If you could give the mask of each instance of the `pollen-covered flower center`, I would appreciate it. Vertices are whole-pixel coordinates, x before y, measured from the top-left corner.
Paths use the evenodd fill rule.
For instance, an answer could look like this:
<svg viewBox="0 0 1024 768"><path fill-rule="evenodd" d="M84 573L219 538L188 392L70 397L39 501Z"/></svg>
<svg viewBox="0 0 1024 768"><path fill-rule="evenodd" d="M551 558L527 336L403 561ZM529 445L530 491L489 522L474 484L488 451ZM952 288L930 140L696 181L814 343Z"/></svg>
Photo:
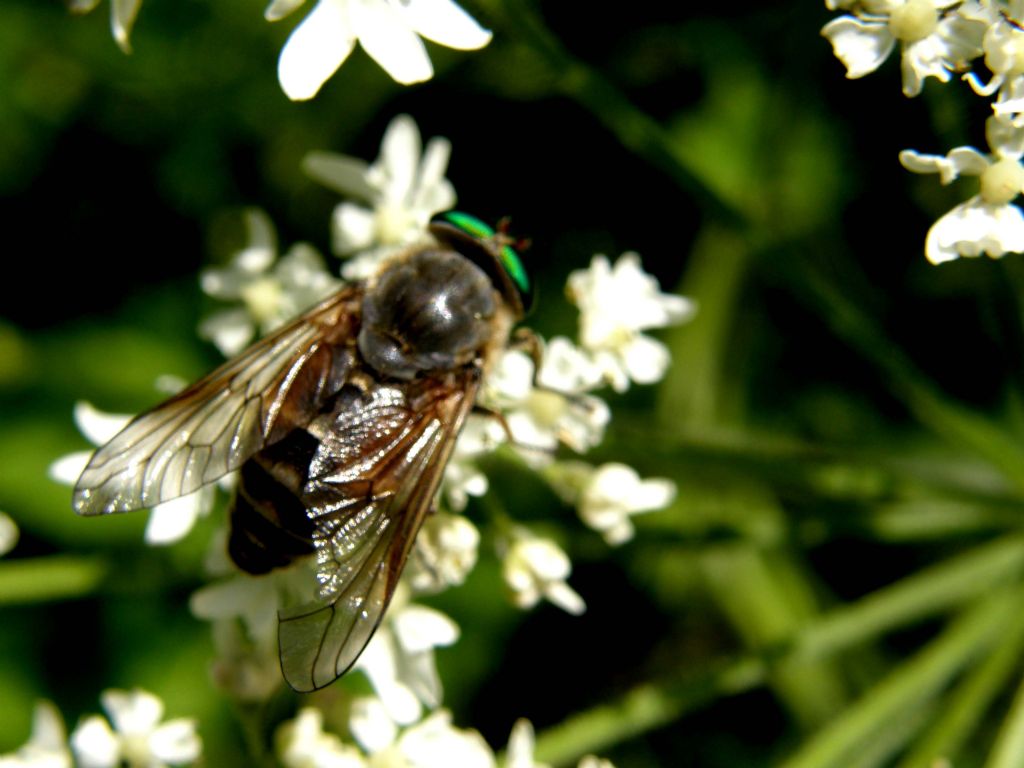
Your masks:
<svg viewBox="0 0 1024 768"><path fill-rule="evenodd" d="M565 413L566 401L564 396L558 393L538 389L530 393L528 409L538 424L548 428L555 426Z"/></svg>
<svg viewBox="0 0 1024 768"><path fill-rule="evenodd" d="M270 277L265 277L247 284L241 288L240 293L251 315L261 323L269 321L277 315L280 309L284 296L281 284L276 280Z"/></svg>
<svg viewBox="0 0 1024 768"><path fill-rule="evenodd" d="M980 195L986 203L998 205L1006 204L1013 200L1024 188L1024 170L1018 161L1007 158L995 162L982 173L980 181Z"/></svg>
<svg viewBox="0 0 1024 768"><path fill-rule="evenodd" d="M399 244L405 241L405 237L409 231L416 223L413 213L404 204L394 204L382 203L375 212L377 231L380 241L385 244Z"/></svg>
<svg viewBox="0 0 1024 768"><path fill-rule="evenodd" d="M895 38L904 42L914 42L924 39L933 33L937 27L939 18L938 12L931 0L909 0L905 4L891 11L888 25L890 31Z"/></svg>
<svg viewBox="0 0 1024 768"><path fill-rule="evenodd" d="M1024 74L1024 36L1020 33L1014 33L1012 40L1003 47L1004 63L1006 74L1013 76ZM988 60L986 56L986 64L988 64ZM994 71L998 71L991 67L990 67Z"/></svg>

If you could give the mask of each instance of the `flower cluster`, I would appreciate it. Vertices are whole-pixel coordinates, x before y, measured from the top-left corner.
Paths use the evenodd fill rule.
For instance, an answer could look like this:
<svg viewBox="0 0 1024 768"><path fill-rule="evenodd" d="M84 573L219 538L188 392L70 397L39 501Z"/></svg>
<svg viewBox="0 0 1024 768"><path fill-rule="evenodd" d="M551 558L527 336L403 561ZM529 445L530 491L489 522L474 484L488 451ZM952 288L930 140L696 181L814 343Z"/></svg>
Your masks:
<svg viewBox="0 0 1024 768"><path fill-rule="evenodd" d="M442 508L424 521L400 587L382 624L355 665L370 680L378 700L395 723L409 726L443 699L432 651L455 643L460 631L451 618L417 603L415 598L461 584L477 562L482 533L463 513L470 498L486 495L489 481L480 468L481 458L503 448L540 472L567 502L577 507L581 520L615 546L632 537L631 516L669 505L676 489L668 479L642 480L632 468L616 463L596 466L556 458L560 445L581 454L600 443L611 416L608 404L594 393L604 384L623 392L632 382L651 383L661 378L668 364L668 349L642 332L684 321L696 311L690 300L661 293L655 280L641 269L638 255L628 253L613 263L602 255L569 277L568 294L580 310L580 343L559 336L547 342L532 336L529 349L509 348L494 361L477 397L486 413L470 413L447 466L441 489ZM451 148L446 139L433 138L424 146L414 120L402 114L388 126L375 162L317 151L304 159L305 170L317 181L354 199L341 201L332 215L332 251L346 259L340 271L349 281L369 277L398 249L424 240L431 217L455 203L455 192L445 173ZM222 559L211 570L228 577L199 591L191 601L194 614L214 622L220 658L214 672L218 682L241 698L264 699L273 688L277 664L273 653L277 610L313 590L309 568L294 568L261 577L230 573L230 566ZM321 266L305 271L303 281L284 279L290 272L275 265L272 229L264 214L249 213L250 243L225 271L203 273L202 287L213 296L240 300L240 307L220 311L200 327L202 333L230 352L229 338L207 329L263 328L259 302L251 300L247 286L259 285L258 293L297 310L335 282ZM584 611L586 601L569 584L572 563L556 541L503 518L492 521L491 537L512 603L527 610L544 599L574 615Z"/></svg>
<svg viewBox="0 0 1024 768"><path fill-rule="evenodd" d="M62 717L52 703L45 701L36 704L30 740L15 753L0 756L0 768L111 768L161 768L194 764L201 756L202 744L193 719L180 718L162 722L164 705L157 696L142 690L124 691L111 689L101 693L101 701L110 721L96 714L83 718L68 740Z"/></svg>
<svg viewBox="0 0 1024 768"><path fill-rule="evenodd" d="M321 766L336 768L498 768L499 760L478 732L453 727L449 711L438 709L421 721L401 728L376 701L370 697L353 700L347 724L353 743L347 743L334 733L324 730L324 712L310 706L301 710L294 719L283 724L277 732L277 752L285 768L311 768ZM504 768L547 768L534 760L534 732L528 720L519 720L513 727L504 759L500 764ZM610 761L586 755L578 764L578 768L615 768Z"/></svg>
<svg viewBox="0 0 1024 768"><path fill-rule="evenodd" d="M945 185L962 175L979 176L979 193L941 217L927 234L925 256L934 264L982 254L997 258L1008 252L1024 252L1024 213L1012 202L1024 189L1024 168L1020 165L1024 149L1024 1L1017 0L826 0L827 7L849 12L826 24L822 32L847 70L847 77L857 78L875 71L899 44L904 95L918 96L928 76L946 84L958 73L980 97L992 97L992 115L987 122L988 155L968 146L955 148L944 156L922 154L908 149L900 154L900 163L914 173L936 173ZM987 79L973 68L980 61L988 71Z"/></svg>
<svg viewBox="0 0 1024 768"><path fill-rule="evenodd" d="M286 95L293 100L311 100L349 56L357 43L398 83L411 84L429 80L433 75L433 68L422 38L456 50L477 50L490 43L491 33L480 25L452 0L419 0L415 3L397 3L386 0L318 0L311 11L293 30L281 52L278 63L279 82ZM114 38L125 53L131 52L129 37L143 0L110 0L111 26ZM272 0L263 13L267 21L278 22L302 6L306 0ZM71 10L85 14L98 6L100 0L70 0Z"/></svg>
<svg viewBox="0 0 1024 768"><path fill-rule="evenodd" d="M597 392L604 386L622 393L633 383L651 384L662 377L669 363L668 349L646 332L687 320L696 311L692 301L663 293L632 252L613 261L602 255L569 276L567 294L579 310L579 340L516 335L505 351L495 351L476 394L481 413L469 413L446 466L435 510L424 522L386 614L353 668L363 673L376 695L354 703L348 728L358 747L323 731L322 712L305 710L279 734L279 752L284 765L494 766L496 758L477 733L455 730L440 706L444 697L433 651L457 643L461 630L451 618L418 602L419 597L462 584L476 564L482 542L499 558L510 602L525 610L545 600L573 615L585 611L585 599L570 585L571 561L556 539L512 520L508 512L486 502L489 483L481 459L498 451L532 469L578 512L580 520L613 547L633 537L633 516L668 506L676 491L668 479L644 479L633 469L617 462L594 466L561 453L583 454L601 442L612 412ZM372 276L395 251L428 240L431 216L455 203L455 192L445 175L451 146L442 138L423 143L414 121L401 115L388 126L376 162L317 152L305 159L305 169L317 180L356 199L340 202L332 217L333 251L347 259L340 272L349 281ZM218 657L211 670L215 683L242 702L265 702L281 684L277 647L278 609L314 601L320 590L314 557L258 577L240 572L227 558L224 536L213 541L206 567L214 580L193 595L190 606L195 616L211 622ZM296 245L279 258L273 226L264 212L247 211L248 242L225 267L203 271L200 286L211 298L234 303L202 321L198 332L228 356L343 285L310 246ZM105 759L132 762L147 749L161 760L160 746L192 747L186 725L158 729L159 703L142 695L111 692L103 700L116 729L97 718L87 719L71 738L72 747L88 765L106 765ZM185 535L197 517L211 509L213 489L209 486L153 509L145 538L152 544L169 544ZM98 445L108 441L130 417L102 413L82 402L75 409L75 420L86 438ZM532 738L520 726L509 745L508 767L532 766ZM52 477L73 484L90 456L85 451L59 459L51 468ZM490 511L482 531L463 514L471 497L486 497L480 505ZM583 766L604 765L592 757ZM134 734L119 741L114 732Z"/></svg>

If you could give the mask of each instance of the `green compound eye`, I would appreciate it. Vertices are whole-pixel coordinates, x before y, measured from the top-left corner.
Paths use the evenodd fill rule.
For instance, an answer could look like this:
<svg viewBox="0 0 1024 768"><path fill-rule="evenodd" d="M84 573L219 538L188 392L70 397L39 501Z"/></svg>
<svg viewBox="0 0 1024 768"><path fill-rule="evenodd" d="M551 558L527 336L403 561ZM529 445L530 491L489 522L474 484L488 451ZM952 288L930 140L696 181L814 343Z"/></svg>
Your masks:
<svg viewBox="0 0 1024 768"><path fill-rule="evenodd" d="M518 254L510 245L502 245L499 250L499 256L502 266L524 298L531 296L531 288L529 278ZM445 212L441 217L457 228L479 239L489 239L495 237L496 233L494 229L479 219L469 214L456 211Z"/></svg>

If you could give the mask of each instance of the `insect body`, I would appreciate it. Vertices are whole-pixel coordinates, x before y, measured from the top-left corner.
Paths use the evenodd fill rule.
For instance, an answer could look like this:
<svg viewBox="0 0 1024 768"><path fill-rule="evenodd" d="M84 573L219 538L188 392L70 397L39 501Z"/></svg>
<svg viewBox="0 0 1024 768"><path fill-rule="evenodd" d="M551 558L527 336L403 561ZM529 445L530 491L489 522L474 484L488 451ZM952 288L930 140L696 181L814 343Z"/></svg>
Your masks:
<svg viewBox="0 0 1024 768"><path fill-rule="evenodd" d="M430 509L456 439L492 358L505 347L513 324L522 316L529 285L507 236L464 214L449 212L431 223L432 243L414 247L390 261L369 281L350 284L286 327L260 341L172 399L137 417L93 456L74 489L74 509L89 516L145 508L189 493L237 469L240 483L231 510L230 555L239 567L251 573L264 573L315 553L321 600L313 605L280 613L279 619L280 658L285 680L299 692L329 685L355 662L381 620L423 519Z"/></svg>

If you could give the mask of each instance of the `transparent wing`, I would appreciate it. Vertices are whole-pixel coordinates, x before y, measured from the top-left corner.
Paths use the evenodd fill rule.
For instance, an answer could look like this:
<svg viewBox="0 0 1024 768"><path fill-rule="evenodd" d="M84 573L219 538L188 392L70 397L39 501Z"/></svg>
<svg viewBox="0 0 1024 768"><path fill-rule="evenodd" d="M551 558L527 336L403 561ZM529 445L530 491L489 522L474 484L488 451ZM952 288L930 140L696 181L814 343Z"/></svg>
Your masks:
<svg viewBox="0 0 1024 768"><path fill-rule="evenodd" d="M379 624L389 602L416 535L433 500L458 433L475 396L478 374L472 368L450 375L448 381L418 380L404 385L383 387L357 398L339 412L329 438L325 438L312 464L306 489L308 511L315 524L314 540L322 598L318 604L281 612L279 627L281 663L285 679L297 691L306 692L327 686L353 665Z"/></svg>
<svg viewBox="0 0 1024 768"><path fill-rule="evenodd" d="M307 424L316 414L318 406L341 387L353 363L347 340L355 338L362 287L355 283L332 296L289 325L258 342L181 393L135 419L93 455L74 489L73 505L78 514L91 515L146 508L192 492L235 469L256 452L284 436L290 429Z"/></svg>

